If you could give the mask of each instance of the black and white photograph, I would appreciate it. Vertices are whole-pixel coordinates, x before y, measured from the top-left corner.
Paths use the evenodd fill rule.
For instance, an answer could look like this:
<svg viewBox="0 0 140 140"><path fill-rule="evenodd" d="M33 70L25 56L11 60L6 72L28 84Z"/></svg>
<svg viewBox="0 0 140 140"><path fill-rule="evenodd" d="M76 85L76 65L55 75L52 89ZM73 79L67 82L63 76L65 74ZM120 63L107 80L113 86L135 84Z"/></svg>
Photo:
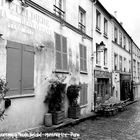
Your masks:
<svg viewBox="0 0 140 140"><path fill-rule="evenodd" d="M140 7L139 9L140 2L137 0L130 1L126 0L0 0L0 140L140 140Z"/></svg>

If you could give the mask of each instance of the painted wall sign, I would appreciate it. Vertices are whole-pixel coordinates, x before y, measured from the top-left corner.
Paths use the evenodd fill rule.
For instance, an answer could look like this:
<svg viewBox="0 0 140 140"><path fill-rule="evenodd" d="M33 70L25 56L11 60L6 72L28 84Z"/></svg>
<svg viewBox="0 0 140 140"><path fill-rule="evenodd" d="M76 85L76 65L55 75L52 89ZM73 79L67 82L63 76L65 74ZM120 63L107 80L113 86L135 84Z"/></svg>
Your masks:
<svg viewBox="0 0 140 140"><path fill-rule="evenodd" d="M94 73L95 77L98 78L111 78L111 73L110 73L106 71L95 70Z"/></svg>
<svg viewBox="0 0 140 140"><path fill-rule="evenodd" d="M33 34L33 30L37 30L41 32L48 33L46 34L51 34L52 32L50 27L50 23L48 18L44 15L38 12L30 7L28 7L23 10L22 9L19 3L17 3L14 1L8 6L5 2L5 4L4 6L0 6L0 14L1 20L5 20L7 23L7 27L12 29L19 30L28 34ZM9 21L11 22L8 22Z"/></svg>

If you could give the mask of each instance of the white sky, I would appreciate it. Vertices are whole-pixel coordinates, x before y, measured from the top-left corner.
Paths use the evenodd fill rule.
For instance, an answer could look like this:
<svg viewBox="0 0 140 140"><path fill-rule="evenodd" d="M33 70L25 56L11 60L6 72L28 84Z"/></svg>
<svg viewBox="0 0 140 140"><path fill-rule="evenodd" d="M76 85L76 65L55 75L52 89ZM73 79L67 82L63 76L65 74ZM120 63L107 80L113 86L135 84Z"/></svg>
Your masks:
<svg viewBox="0 0 140 140"><path fill-rule="evenodd" d="M117 11L117 19L119 22L123 22L123 26L124 28L138 46L140 49L140 0L128 0L130 1L126 0L99 0L102 4L107 10L107 11L113 15L114 15L114 11Z"/></svg>

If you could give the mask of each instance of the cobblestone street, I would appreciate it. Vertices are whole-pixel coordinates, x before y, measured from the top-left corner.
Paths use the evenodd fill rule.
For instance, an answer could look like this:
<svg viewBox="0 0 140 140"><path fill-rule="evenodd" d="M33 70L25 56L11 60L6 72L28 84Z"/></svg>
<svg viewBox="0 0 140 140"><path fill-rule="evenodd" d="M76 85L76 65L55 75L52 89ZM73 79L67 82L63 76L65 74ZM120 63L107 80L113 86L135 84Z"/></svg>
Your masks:
<svg viewBox="0 0 140 140"><path fill-rule="evenodd" d="M127 105L127 110L116 115L117 116L107 117L98 117L95 119L91 120L87 120L78 124L78 125L73 126L69 126L58 130L53 131L56 132L68 133L70 134L71 132L80 134L80 135L79 139L82 140L140 140L140 101L139 101L135 103L128 106ZM61 138L49 138L49 140L58 139L63 139ZM65 140L65 139L67 140L70 138L66 137L68 138L62 138ZM34 138L37 140L40 138ZM41 139L43 139L42 137ZM46 139L45 137L44 139Z"/></svg>

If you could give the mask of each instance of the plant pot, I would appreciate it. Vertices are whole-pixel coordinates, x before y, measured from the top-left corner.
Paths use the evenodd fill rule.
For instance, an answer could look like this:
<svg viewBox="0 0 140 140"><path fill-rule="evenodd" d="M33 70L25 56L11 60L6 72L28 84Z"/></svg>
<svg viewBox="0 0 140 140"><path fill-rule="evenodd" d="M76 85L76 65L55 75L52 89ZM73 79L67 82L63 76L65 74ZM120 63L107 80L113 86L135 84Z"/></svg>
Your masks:
<svg viewBox="0 0 140 140"><path fill-rule="evenodd" d="M80 106L70 106L68 109L68 117L71 118L76 119L80 117Z"/></svg>
<svg viewBox="0 0 140 140"><path fill-rule="evenodd" d="M44 122L45 126L49 126L47 127L52 126L52 114L50 113L46 113L44 117Z"/></svg>
<svg viewBox="0 0 140 140"><path fill-rule="evenodd" d="M64 111L55 111L57 112L53 112L52 115L52 123L55 125L62 123L64 119Z"/></svg>

